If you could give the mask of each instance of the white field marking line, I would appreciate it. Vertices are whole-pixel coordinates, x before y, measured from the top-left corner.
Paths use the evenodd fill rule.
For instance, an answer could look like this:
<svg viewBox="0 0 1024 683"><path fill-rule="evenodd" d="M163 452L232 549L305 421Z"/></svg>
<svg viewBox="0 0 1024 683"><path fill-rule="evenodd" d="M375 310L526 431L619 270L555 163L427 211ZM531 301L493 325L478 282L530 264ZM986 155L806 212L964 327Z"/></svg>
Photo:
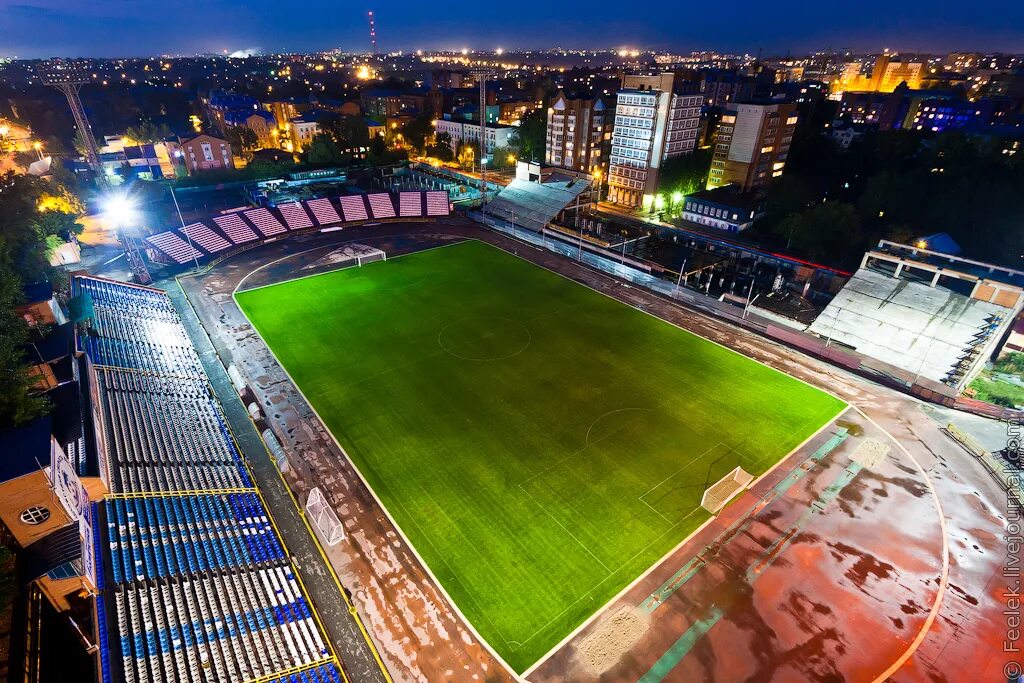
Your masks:
<svg viewBox="0 0 1024 683"><path fill-rule="evenodd" d="M521 487L534 479L559 467L566 462L582 453L590 447L597 444L627 428L639 418L634 419L594 441L558 460L548 467L536 473L517 485ZM635 409L638 410L649 410L655 412L651 409Z"/></svg>
<svg viewBox="0 0 1024 683"><path fill-rule="evenodd" d="M523 672L523 677L527 677L595 621L601 617L610 607L620 600L631 590L664 564L669 558L681 549L717 518L712 514L706 521L682 540L603 605L595 611L577 627L537 660L534 664ZM827 428L852 406L844 405L837 414L795 448L783 457L772 467L750 484L747 489L752 488L770 473L779 467ZM697 511L698 505L687 517Z"/></svg>
<svg viewBox="0 0 1024 683"><path fill-rule="evenodd" d="M527 343L517 352L503 356L492 358L471 358L459 355L449 350L442 342L441 338L447 329L459 323L476 318L485 318L489 316L469 316L469 317L454 321L446 325L439 331L437 341L442 350L452 356L466 361L488 362L512 358L521 354L529 347L532 342L532 334L529 329L523 324L517 321L511 319L498 316L493 316L493 318L513 323L526 331L528 336ZM481 341L499 334L497 331L486 334L477 341Z"/></svg>
<svg viewBox="0 0 1024 683"><path fill-rule="evenodd" d="M242 285L250 276L263 269L291 258L322 249L338 248L344 245L371 242L385 240L399 235L382 235L361 239L353 239L317 246L280 257L257 267L242 277L232 291L233 298ZM471 238L466 238L456 235L460 240L425 248L421 250L398 254L383 261L372 261L368 266L414 254L418 254L471 241L478 241ZM276 282L258 286L245 290L247 292L329 274L346 269L351 266L336 268L319 273L304 275Z"/></svg>
<svg viewBox="0 0 1024 683"><path fill-rule="evenodd" d="M520 484L519 488L539 507L567 534L596 561L597 561L608 574L609 576L614 573L591 551L587 545L583 543L556 518L550 512L547 508L543 505L527 490Z"/></svg>
<svg viewBox="0 0 1024 683"><path fill-rule="evenodd" d="M639 499L643 501L644 497L658 488L677 474L705 456L713 450L724 444L731 451L735 450L728 446L722 442L718 442L702 453L696 456L653 487L640 496Z"/></svg>
<svg viewBox="0 0 1024 683"><path fill-rule="evenodd" d="M663 323L676 328L687 334L717 346L731 353L758 364L774 372L801 383L824 394L831 396L845 405L849 405L847 401L828 390L816 386L801 378L793 376L758 359L748 356L717 341L700 335L675 323L660 317L645 309L640 309L586 283L575 280L542 264L534 262L494 244L473 238L467 238L467 241L477 241L545 270L584 288L611 299L621 305L649 316ZM770 340L726 321L694 309L687 308L678 302L654 296L656 302L667 304L703 319L746 334L770 345ZM587 273L597 275L617 285L625 282L603 272L590 269L567 257L557 253L544 250L544 253L559 257ZM494 233L493 229L487 228L492 233L496 235L504 233ZM630 284L639 291L647 291Z"/></svg>
<svg viewBox="0 0 1024 683"><path fill-rule="evenodd" d="M326 423L309 401L287 370L282 364L260 333L256 330L258 336L271 353L275 360L295 387L300 395L324 426L326 430L362 481L364 485L371 494L394 527L440 591L448 601L453 610L462 620L467 628L506 669L516 681L526 681L526 677L535 670L556 652L596 619L610 606L656 569L673 554L715 520L713 516L677 544L644 572L596 611L537 661L520 675L498 654L487 640L482 637L467 617L462 612L413 545L374 490L369 484L365 477L349 456L336 437L330 429L326 428ZM838 396L828 391L815 386L800 378L791 376L757 359L746 356L718 342L696 334L676 324L658 317L648 311L644 310L642 312L674 327L684 332L716 345L730 352L762 365L776 372L829 395L843 403L843 407L837 415L843 413L849 404ZM479 242L510 255L518 257L525 262L543 269L567 280L611 299L622 305L639 310L606 293L582 283L576 281L541 264L535 263L495 245L473 238L467 238L459 241L424 250L428 251L433 249L467 243L471 241ZM698 312L694 312L696 316L730 327L734 326ZM593 272L614 283L618 283L619 281L598 271L593 271L579 266L586 272ZM779 466L792 455L796 448L776 463L772 470ZM233 290L232 295L239 310L245 315L238 303ZM830 425L831 421L821 427L818 432ZM574 604L562 611L563 613L576 604ZM676 307L683 308L680 304L674 303ZM758 481L769 473L767 471ZM809 441L817 432L804 442ZM683 309L689 313L689 309ZM757 482L751 483L751 487ZM421 252L409 252L413 253L423 253ZM394 257L398 258L403 255Z"/></svg>
<svg viewBox="0 0 1024 683"><path fill-rule="evenodd" d="M903 654L888 667L884 672L874 679L874 683L879 683L887 680L901 668L917 650L923 642L936 618L941 607L948 585L949 556L948 539L944 513L936 490L927 472L919 462L902 443L859 408L853 408L878 429L889 437L910 459L924 478L931 492L938 516L942 542L942 567L939 585L933 605L920 630Z"/></svg>
<svg viewBox="0 0 1024 683"><path fill-rule="evenodd" d="M460 578L445 556L438 549L427 534L423 534L423 530L415 516L410 514L400 497L395 496L398 505L410 518L413 525L422 534L427 542L469 597L480 608L482 607L476 597L465 582ZM428 489L422 485L422 477L409 476L409 472L403 463L401 466L408 479L417 481L420 489L426 496L439 513L444 516L453 529L457 529L459 534L468 546L476 550L475 544L471 543L462 531L460 526L454 523L452 519L446 514L443 506L438 505ZM494 630L510 649L515 650L511 643L490 619L481 608L482 617L486 619ZM370 469L383 481L387 481L389 477L382 477L378 469L368 459L367 463ZM490 570L494 571L487 560L477 551L480 558Z"/></svg>
<svg viewBox="0 0 1024 683"><path fill-rule="evenodd" d="M590 435L593 428L600 421L606 417L620 412L633 411L637 411L654 412L654 409L638 408L623 408L609 411L601 415L593 421L587 431L585 442L585 447L590 445ZM628 427L640 417L637 417L627 423L623 428Z"/></svg>
<svg viewBox="0 0 1024 683"><path fill-rule="evenodd" d="M367 490L384 513L393 527L413 554L434 585L447 601L452 610L461 620L466 627L484 647L505 669L514 680L522 682L526 680L516 672L481 634L461 610L425 560L419 553L411 541L367 479L332 431L285 366L254 324L252 328L296 390L324 428ZM238 303L235 291L232 291L232 298L245 319L250 320Z"/></svg>
<svg viewBox="0 0 1024 683"><path fill-rule="evenodd" d="M672 521L666 517L659 511L644 500L641 496L638 500L648 507L651 510L657 514L665 521L670 524L674 526L674 523L670 522Z"/></svg>
<svg viewBox="0 0 1024 683"><path fill-rule="evenodd" d="M522 646L526 644L573 607L582 600L588 596L609 578L609 576L595 584L582 596L565 608L557 615L543 625L528 638L522 642ZM646 546L624 562L616 571L617 572L647 550L651 546L682 523L690 516L702 508L698 506L682 518L660 534ZM579 632L586 623L590 623L595 616L591 616L579 627L578 627L557 646L547 653L542 660L547 657L569 640L571 636ZM714 519L713 515L708 520L692 533L683 542L692 537ZM537 667L539 662L531 666L523 675L525 676ZM608 604L606 603L596 614L600 614ZM649 568L641 578L651 571Z"/></svg>

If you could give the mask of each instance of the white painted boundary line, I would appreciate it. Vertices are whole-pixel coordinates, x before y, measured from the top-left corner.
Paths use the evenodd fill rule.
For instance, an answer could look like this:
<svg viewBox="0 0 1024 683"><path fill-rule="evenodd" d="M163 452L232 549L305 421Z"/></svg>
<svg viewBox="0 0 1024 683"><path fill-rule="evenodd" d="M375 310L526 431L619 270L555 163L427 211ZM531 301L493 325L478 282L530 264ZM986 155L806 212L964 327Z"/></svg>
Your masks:
<svg viewBox="0 0 1024 683"><path fill-rule="evenodd" d="M606 609L647 576L714 520L714 516L707 520L610 600L594 611L591 616L545 654L520 676L508 664L481 635L460 609L420 554L359 469L348 455L326 423L295 381L254 324L254 330L288 378L331 436L333 440L376 501L432 580L468 628L486 648L517 680L525 681L528 676L570 640L602 614ZM658 317L652 313L639 309L608 294L576 281L543 265L535 263L495 245L473 238L467 238L463 240L397 256L393 258L471 242L477 242L518 258L531 265L536 266L578 285L611 299L617 303L642 312L662 322L670 325L686 333L712 343L730 352L758 363L771 370L788 378L797 380L814 389L830 395L844 404L839 412L801 444L784 456L769 470L750 485L754 486L762 478L784 462L811 439L831 424L848 406L844 400L801 379L793 377L756 359L750 358L713 340L702 337L676 324ZM284 284L298 280L337 272L333 270L283 281L275 284ZM293 256L306 252L296 253L263 265L259 269ZM239 310L243 312L236 299L237 285L231 296ZM620 282L602 273L598 273L615 283ZM317 247L306 251L310 251L323 247Z"/></svg>
<svg viewBox="0 0 1024 683"><path fill-rule="evenodd" d="M593 622L604 614L606 610L656 570L672 556L688 543L716 519L716 515L712 515L708 520L693 531L607 602L599 607L582 623L546 653L536 662L524 672L523 677L528 676L532 673ZM786 462L796 453L828 427L850 407L845 404L840 411L803 442L778 461L775 465L750 484L747 488L752 488L772 471Z"/></svg>
<svg viewBox="0 0 1024 683"><path fill-rule="evenodd" d="M321 249L335 249L347 244L358 244L393 237L393 235L374 237L367 239L355 239L323 245L290 254L284 256L259 266L248 273L238 282L232 292L233 298L248 277L263 269L293 257L298 256ZM245 292L255 291L269 287L298 281L330 274L351 267L338 264L340 267L313 274L304 275L246 289ZM440 245L417 251L397 255L384 261L397 259L409 255L428 252L433 250L452 246L469 241L477 241L470 238L463 238L458 241ZM375 261L367 265L379 262Z"/></svg>
<svg viewBox="0 0 1024 683"><path fill-rule="evenodd" d="M820 388L801 378L792 376L758 359L746 355L714 340L697 334L672 322L659 317L648 311L638 308L545 266L528 260L513 251L511 255L611 299L653 317L658 320L740 356L833 397L843 404L839 411L810 436L750 484L751 489L771 473L790 459L792 455L827 428L849 408L853 408L896 443L899 448L908 456L926 480L938 512L942 538L942 559L943 565L939 591L930 613L920 632L906 652L883 674L875 681L882 681L900 668L920 645L938 614L948 583L948 544L944 516L938 496L932 483L925 470L906 448L858 407L849 403L829 390ZM328 428L327 430L363 482L436 585L468 628L510 673L518 680L522 681L586 627L604 613L606 609L646 577L713 521L714 517L705 522L610 600L599 608L586 620L519 676L479 633L461 611L430 569L344 449ZM317 417L326 428L326 424L271 349L271 354ZM424 251L475 241L485 244L506 253L511 253L498 246L473 238L429 248ZM602 272L586 268L586 270L617 284L619 280ZM729 323L712 318L701 312L688 310L696 315L732 327ZM257 334L266 347L270 348L257 329ZM233 300L237 289L237 285L232 294ZM314 277L325 273L302 277ZM293 281L287 280L277 284Z"/></svg>
<svg viewBox="0 0 1024 683"><path fill-rule="evenodd" d="M345 458L359 477L365 488L369 491L380 508L388 518L392 525L454 611L474 636L517 681L525 681L501 656L477 630L461 610L415 547L376 492L329 427L285 366L254 324L252 328L300 395L315 415ZM241 313L248 319L236 298L236 292L232 291L232 298ZM437 248L451 245L441 245ZM290 280L278 284L294 281Z"/></svg>

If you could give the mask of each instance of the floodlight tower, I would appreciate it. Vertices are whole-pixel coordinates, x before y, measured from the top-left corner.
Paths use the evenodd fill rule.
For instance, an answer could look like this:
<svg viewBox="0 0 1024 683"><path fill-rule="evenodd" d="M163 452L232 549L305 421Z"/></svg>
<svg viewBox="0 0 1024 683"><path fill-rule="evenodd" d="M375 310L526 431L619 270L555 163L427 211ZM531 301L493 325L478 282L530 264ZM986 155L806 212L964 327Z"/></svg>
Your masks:
<svg viewBox="0 0 1024 683"><path fill-rule="evenodd" d="M480 128L479 147L481 186L481 214L485 215L487 185L486 179L486 78L495 76L495 72L491 68L479 67L470 71L477 79L479 87Z"/></svg>
<svg viewBox="0 0 1024 683"><path fill-rule="evenodd" d="M43 83L55 88L64 94L70 106L76 125L81 133L86 147L86 160L102 184L105 180L100 163L98 148L79 95L81 86L91 81L87 64L79 61L56 59L43 61L37 68L37 72Z"/></svg>
<svg viewBox="0 0 1024 683"><path fill-rule="evenodd" d="M369 33L373 54L378 56L378 49L376 37L374 13L373 11L368 11L369 27Z"/></svg>

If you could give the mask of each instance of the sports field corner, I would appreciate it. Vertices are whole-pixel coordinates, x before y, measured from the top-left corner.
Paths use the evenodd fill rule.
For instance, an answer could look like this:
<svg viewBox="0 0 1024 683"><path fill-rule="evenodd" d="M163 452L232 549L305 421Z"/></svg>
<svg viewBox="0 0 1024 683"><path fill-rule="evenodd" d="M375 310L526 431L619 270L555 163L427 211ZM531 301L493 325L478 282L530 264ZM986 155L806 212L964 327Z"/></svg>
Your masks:
<svg viewBox="0 0 1024 683"><path fill-rule="evenodd" d="M515 670L521 673L709 518L699 504L705 489L738 466L758 477L846 408L842 401L802 382L483 243L473 241L235 294L239 305L453 603L491 647Z"/></svg>

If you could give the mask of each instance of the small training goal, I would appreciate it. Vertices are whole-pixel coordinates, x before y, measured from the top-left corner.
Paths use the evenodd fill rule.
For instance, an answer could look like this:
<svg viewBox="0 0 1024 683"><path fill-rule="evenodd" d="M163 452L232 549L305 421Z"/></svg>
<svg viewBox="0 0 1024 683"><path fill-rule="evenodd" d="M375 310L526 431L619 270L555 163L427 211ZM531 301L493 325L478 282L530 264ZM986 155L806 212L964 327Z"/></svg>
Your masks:
<svg viewBox="0 0 1024 683"><path fill-rule="evenodd" d="M329 547L335 545L344 539L344 529L335 512L318 487L313 487L306 500L305 510L307 518L314 524L325 542Z"/></svg>
<svg viewBox="0 0 1024 683"><path fill-rule="evenodd" d="M724 477L708 488L704 493L701 500L701 506L712 514L716 514L737 494L749 486L754 477L740 467L736 467Z"/></svg>

